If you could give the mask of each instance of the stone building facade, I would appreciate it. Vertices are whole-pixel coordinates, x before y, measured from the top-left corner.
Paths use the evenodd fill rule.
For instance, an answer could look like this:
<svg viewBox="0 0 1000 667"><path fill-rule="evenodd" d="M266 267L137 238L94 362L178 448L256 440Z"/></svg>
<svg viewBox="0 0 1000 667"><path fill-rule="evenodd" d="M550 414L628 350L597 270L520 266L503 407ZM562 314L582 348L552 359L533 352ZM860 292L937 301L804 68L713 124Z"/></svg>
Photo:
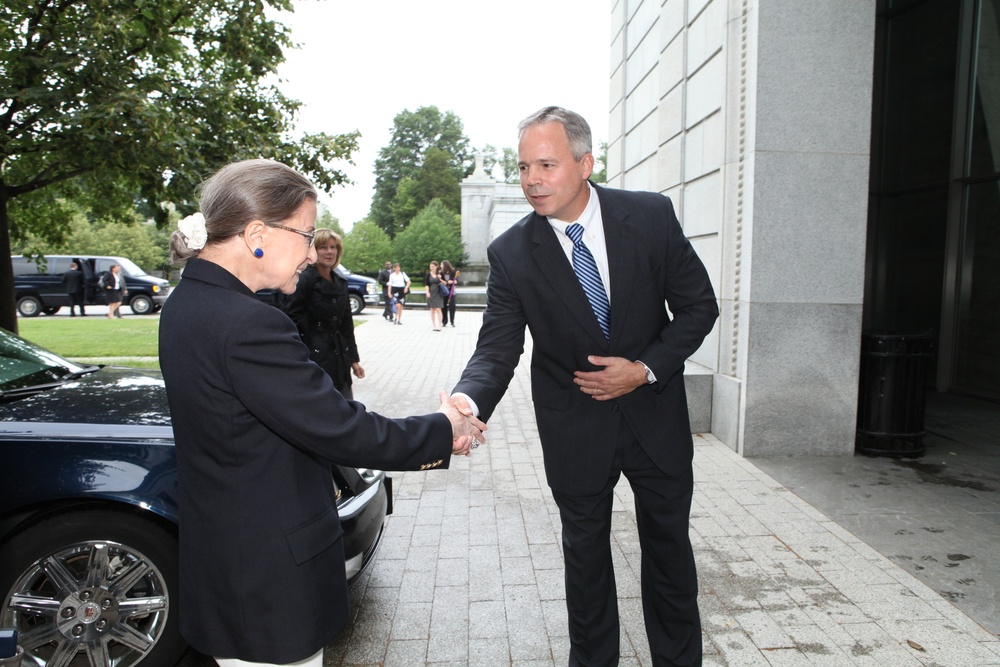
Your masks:
<svg viewBox="0 0 1000 667"><path fill-rule="evenodd" d="M927 332L934 340L927 390L1000 401L1000 224L1000 2L989 0L609 0L611 16L608 186L662 193L673 200L685 232L710 271L722 312L715 330L688 363L687 374L694 430L710 432L745 456L854 453L857 432L862 341L873 334ZM485 244L530 210L518 187L495 183L480 169L463 183L463 230L472 257L485 262ZM596 127L606 119L587 119Z"/></svg>

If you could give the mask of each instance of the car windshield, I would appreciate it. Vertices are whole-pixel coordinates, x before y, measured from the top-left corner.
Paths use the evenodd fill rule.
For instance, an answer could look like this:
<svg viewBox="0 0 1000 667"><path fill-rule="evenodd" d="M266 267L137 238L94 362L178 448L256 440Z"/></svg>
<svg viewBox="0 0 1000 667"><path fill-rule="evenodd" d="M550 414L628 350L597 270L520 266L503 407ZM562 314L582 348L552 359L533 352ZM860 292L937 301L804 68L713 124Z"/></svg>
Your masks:
<svg viewBox="0 0 1000 667"><path fill-rule="evenodd" d="M78 376L93 368L78 365L0 328L0 394L17 393L29 388L48 385Z"/></svg>

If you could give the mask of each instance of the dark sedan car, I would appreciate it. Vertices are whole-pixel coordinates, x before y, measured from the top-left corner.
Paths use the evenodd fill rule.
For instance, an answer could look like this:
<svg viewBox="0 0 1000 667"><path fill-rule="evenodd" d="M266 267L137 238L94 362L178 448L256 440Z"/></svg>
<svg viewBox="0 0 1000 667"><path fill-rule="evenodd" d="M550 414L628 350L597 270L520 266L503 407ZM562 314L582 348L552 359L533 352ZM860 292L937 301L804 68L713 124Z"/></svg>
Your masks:
<svg viewBox="0 0 1000 667"><path fill-rule="evenodd" d="M172 432L162 378L158 371L77 365L0 329L0 605L0 628L18 629L24 667L130 667L141 662L144 667L169 667L177 662L186 647L177 630L177 473ZM345 534L348 577L353 578L371 561L392 503L390 481L381 471L334 466L332 470L338 496L338 509Z"/></svg>

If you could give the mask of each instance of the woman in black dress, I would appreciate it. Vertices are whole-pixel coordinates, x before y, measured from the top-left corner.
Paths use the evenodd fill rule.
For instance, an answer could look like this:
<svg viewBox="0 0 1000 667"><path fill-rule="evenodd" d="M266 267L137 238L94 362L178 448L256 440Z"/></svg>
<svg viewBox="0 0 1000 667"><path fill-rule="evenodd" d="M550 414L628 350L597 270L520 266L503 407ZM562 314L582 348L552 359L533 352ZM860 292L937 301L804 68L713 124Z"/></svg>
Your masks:
<svg viewBox="0 0 1000 667"><path fill-rule="evenodd" d="M121 268L119 264L112 264L109 272L104 275L101 279L100 286L103 288L108 306L107 318L121 318L120 308L122 304L124 294L127 294L124 277L121 273Z"/></svg>
<svg viewBox="0 0 1000 667"><path fill-rule="evenodd" d="M442 308L444 303L444 299L440 289L441 280L437 261L431 261L427 272L424 279L426 301L431 318L432 327L433 331L441 331Z"/></svg>
<svg viewBox="0 0 1000 667"><path fill-rule="evenodd" d="M317 261L302 271L295 292L285 303L285 310L295 323L304 342L310 350L310 357L330 375L336 387L345 398L353 399L351 372L359 379L364 378L365 372L360 362L354 332L354 327L346 279L335 273L344 249L339 235L328 229L316 229L315 242Z"/></svg>
<svg viewBox="0 0 1000 667"><path fill-rule="evenodd" d="M444 260L441 264L440 276L442 282L448 286L449 290L448 296L444 297L444 302L442 307L443 319L443 325L448 325L450 316L450 324L454 328L456 305L456 289L460 272L456 270L448 260Z"/></svg>

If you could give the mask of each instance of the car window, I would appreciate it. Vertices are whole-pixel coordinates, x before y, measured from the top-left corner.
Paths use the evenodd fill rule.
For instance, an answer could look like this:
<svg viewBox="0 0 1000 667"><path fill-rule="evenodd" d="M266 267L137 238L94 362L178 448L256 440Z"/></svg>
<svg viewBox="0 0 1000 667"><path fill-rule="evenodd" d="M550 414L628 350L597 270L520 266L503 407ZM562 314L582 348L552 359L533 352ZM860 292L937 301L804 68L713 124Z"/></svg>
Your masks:
<svg viewBox="0 0 1000 667"><path fill-rule="evenodd" d="M12 334L0 330L0 391L8 391L56 381L68 375L83 371L83 367L77 365Z"/></svg>
<svg viewBox="0 0 1000 667"><path fill-rule="evenodd" d="M33 276L39 273L40 270L34 259L32 259L21 257L12 257L11 259L14 276Z"/></svg>
<svg viewBox="0 0 1000 667"><path fill-rule="evenodd" d="M28 258L13 256L12 261L13 275L18 276L51 275L60 276L64 273L69 270L71 258L67 256L47 256L40 258Z"/></svg>
<svg viewBox="0 0 1000 667"><path fill-rule="evenodd" d="M118 263L120 264L124 273L128 276L133 277L137 277L146 275L146 272L142 270L139 266L129 259L125 258L117 258Z"/></svg>
<svg viewBox="0 0 1000 667"><path fill-rule="evenodd" d="M70 261L71 261L69 257L49 257L48 272L54 275L60 275L69 270Z"/></svg>
<svg viewBox="0 0 1000 667"><path fill-rule="evenodd" d="M111 258L96 258L96 271L99 273L106 271L110 271L112 265L117 264L121 266L122 271L125 276L136 277L147 275L141 268L128 258L120 257L115 257Z"/></svg>
<svg viewBox="0 0 1000 667"><path fill-rule="evenodd" d="M98 274L106 271L110 271L112 265L119 263L116 261L111 259L105 258L97 258L95 261L95 270Z"/></svg>

